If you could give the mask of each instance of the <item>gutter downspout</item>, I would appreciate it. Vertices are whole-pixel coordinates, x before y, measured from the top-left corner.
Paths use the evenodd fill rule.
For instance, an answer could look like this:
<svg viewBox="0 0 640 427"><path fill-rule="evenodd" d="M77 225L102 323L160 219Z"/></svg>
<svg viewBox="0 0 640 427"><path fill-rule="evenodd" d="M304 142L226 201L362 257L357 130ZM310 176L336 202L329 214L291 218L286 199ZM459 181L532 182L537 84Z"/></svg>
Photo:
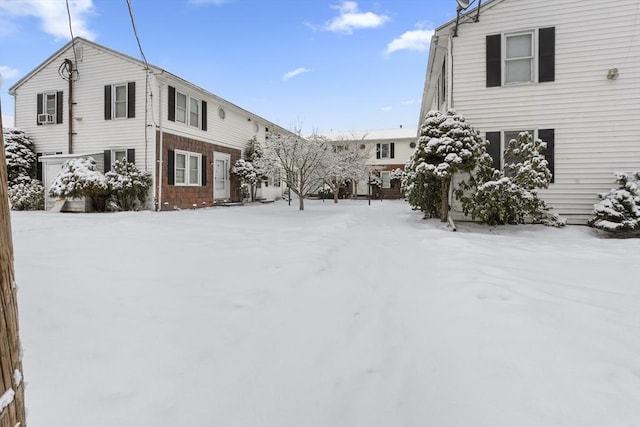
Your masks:
<svg viewBox="0 0 640 427"><path fill-rule="evenodd" d="M162 102L163 84L159 79L159 104L158 108L159 116L159 143L157 166L156 165L157 175L157 211L162 211L162 187L163 165L163 137Z"/></svg>
<svg viewBox="0 0 640 427"><path fill-rule="evenodd" d="M453 79L453 37L449 36L448 39L448 46L447 57L449 66L446 71L448 75L447 76L449 80L449 88L446 89L449 91L449 95L447 98L447 110L454 108L453 91L454 80ZM453 204L453 186L454 178L452 175L451 180L449 187L448 198L447 202L448 204L448 212L447 219L452 231L456 231L456 226L453 220L451 213L451 207Z"/></svg>

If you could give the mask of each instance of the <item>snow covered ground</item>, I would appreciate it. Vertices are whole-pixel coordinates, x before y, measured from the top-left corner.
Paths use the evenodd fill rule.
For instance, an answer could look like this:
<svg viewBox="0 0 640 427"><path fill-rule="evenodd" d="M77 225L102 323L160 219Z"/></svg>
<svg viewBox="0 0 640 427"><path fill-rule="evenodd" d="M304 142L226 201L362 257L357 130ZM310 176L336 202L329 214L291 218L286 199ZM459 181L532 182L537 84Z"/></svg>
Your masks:
<svg viewBox="0 0 640 427"><path fill-rule="evenodd" d="M338 204L307 200L304 213L284 203L161 213L65 214L45 212L12 212L12 218L29 425L50 427L177 426L309 427L484 427L556 426L575 427L636 427L640 425L640 239L600 239L590 228L571 226L559 230L536 225L494 228L462 223L455 234L438 221L424 221L402 201L342 201Z"/></svg>

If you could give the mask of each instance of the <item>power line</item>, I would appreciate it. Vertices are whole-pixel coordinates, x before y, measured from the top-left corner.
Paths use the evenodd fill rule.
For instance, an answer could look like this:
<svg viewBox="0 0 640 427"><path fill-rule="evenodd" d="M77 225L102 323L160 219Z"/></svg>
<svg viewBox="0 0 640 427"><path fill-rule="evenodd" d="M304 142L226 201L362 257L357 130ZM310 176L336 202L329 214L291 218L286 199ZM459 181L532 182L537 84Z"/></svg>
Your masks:
<svg viewBox="0 0 640 427"><path fill-rule="evenodd" d="M72 20L70 12L69 1L70 0L66 0L66 7L68 18L69 29L71 37L72 43L72 48L74 55L75 63L77 67L78 61L78 60L75 47L75 38L73 34L72 25Z"/></svg>
<svg viewBox="0 0 640 427"><path fill-rule="evenodd" d="M145 64L145 65L148 70L148 64L141 45L138 35L136 27L130 0L126 0L130 17L133 30L140 52Z"/></svg>

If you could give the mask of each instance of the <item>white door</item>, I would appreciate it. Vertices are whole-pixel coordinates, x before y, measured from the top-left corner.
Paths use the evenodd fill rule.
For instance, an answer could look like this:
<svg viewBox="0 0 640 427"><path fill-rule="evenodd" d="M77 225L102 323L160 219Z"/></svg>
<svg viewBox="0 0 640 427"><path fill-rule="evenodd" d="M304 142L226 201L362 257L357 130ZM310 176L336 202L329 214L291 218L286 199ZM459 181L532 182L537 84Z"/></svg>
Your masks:
<svg viewBox="0 0 640 427"><path fill-rule="evenodd" d="M230 158L229 154L214 152L214 199L230 199L230 184L229 180Z"/></svg>

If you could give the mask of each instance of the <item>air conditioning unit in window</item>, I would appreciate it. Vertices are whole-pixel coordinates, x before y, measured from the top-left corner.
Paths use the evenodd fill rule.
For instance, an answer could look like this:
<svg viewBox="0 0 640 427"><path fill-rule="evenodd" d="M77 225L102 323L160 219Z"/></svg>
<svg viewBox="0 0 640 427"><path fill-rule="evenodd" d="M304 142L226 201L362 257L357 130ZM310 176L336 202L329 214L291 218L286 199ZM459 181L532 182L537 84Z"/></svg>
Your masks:
<svg viewBox="0 0 640 427"><path fill-rule="evenodd" d="M39 124L53 124L55 123L55 119L53 115L51 114L38 114L38 118L37 119Z"/></svg>

